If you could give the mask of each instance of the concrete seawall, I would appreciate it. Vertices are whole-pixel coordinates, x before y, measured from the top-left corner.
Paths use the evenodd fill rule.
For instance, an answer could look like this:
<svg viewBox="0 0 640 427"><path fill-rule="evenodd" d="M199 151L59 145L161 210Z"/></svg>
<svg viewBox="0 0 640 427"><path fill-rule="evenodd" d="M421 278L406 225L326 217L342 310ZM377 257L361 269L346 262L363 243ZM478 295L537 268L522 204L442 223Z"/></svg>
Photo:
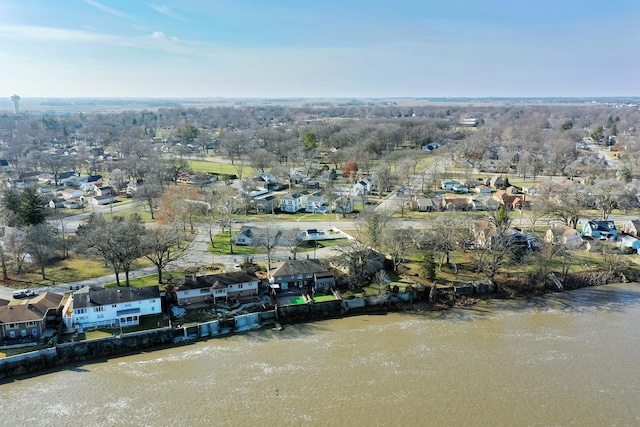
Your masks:
<svg viewBox="0 0 640 427"><path fill-rule="evenodd" d="M219 321L213 321L187 327L174 329L170 327L138 332L86 341L72 342L57 344L56 347L21 354L0 359L0 381L15 376L23 375L85 361L111 357L133 353L165 345L176 345L182 342L205 338L210 338L259 328L263 325L277 323L276 311L253 313Z"/></svg>

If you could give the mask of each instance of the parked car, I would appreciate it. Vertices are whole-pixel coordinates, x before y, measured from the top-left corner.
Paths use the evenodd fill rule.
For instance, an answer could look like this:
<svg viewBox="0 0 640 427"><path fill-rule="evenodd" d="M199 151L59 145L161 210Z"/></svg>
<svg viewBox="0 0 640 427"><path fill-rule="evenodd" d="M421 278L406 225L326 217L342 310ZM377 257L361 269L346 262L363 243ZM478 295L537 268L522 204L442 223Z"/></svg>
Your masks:
<svg viewBox="0 0 640 427"><path fill-rule="evenodd" d="M22 290L14 291L13 293L13 297L14 299L27 298L33 297L37 295L33 290L28 289L26 290Z"/></svg>

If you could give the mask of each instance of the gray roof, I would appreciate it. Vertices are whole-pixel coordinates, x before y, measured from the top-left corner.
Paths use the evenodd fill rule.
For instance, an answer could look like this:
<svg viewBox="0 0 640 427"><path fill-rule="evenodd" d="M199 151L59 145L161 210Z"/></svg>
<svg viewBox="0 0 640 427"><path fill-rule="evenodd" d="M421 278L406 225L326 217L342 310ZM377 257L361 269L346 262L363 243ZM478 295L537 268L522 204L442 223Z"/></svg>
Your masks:
<svg viewBox="0 0 640 427"><path fill-rule="evenodd" d="M321 265L319 261L311 259L304 260L292 260L286 261L273 269L271 273L272 277L288 276L302 274L307 274L326 273L328 270Z"/></svg>
<svg viewBox="0 0 640 427"><path fill-rule="evenodd" d="M180 291L192 289L212 288L226 288L230 285L244 283L255 282L260 280L257 276L243 271L234 271L225 273L191 277L185 277L184 282L177 286L177 290Z"/></svg>
<svg viewBox="0 0 640 427"><path fill-rule="evenodd" d="M107 289L96 286L87 286L73 293L73 305L74 309L101 306L126 302L131 302L157 298L161 297L160 296L159 286L152 286L139 288L131 287L123 287L116 289Z"/></svg>

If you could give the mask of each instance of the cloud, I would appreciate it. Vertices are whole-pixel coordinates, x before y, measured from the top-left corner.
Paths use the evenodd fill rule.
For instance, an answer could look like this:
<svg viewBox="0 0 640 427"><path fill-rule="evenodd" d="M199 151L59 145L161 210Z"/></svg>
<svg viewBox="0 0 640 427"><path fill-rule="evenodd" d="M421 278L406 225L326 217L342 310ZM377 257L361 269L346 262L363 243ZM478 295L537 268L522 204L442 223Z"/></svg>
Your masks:
<svg viewBox="0 0 640 427"><path fill-rule="evenodd" d="M137 21L135 18L123 12L110 8L99 3L93 0L83 0L85 3L97 8L112 15L132 21Z"/></svg>
<svg viewBox="0 0 640 427"><path fill-rule="evenodd" d="M164 33L160 31L155 31L149 36L154 39L158 39L174 41L178 41L178 38L176 37L170 37L168 36Z"/></svg>
<svg viewBox="0 0 640 427"><path fill-rule="evenodd" d="M189 22L189 19L173 11L167 7L165 6L161 6L153 4L148 4L148 6L157 12L165 16L170 18L184 23Z"/></svg>
<svg viewBox="0 0 640 427"><path fill-rule="evenodd" d="M110 44L119 45L126 44L126 39L122 37L82 30L66 29L62 28L38 26L26 25L0 24L0 40L7 38L15 40L47 42L95 42L103 44Z"/></svg>

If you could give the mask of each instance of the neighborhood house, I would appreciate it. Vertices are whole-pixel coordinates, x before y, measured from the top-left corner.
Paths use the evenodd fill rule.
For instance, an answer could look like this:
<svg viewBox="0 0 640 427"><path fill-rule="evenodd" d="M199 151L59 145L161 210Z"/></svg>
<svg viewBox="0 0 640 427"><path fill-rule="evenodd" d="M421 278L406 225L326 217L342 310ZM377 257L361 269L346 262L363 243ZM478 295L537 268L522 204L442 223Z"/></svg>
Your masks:
<svg viewBox="0 0 640 427"><path fill-rule="evenodd" d="M73 298L70 298L63 311L63 319L67 328L85 328L108 326L131 326L138 325L142 316L161 313L161 307L160 292L158 286L152 286L140 288L126 287L115 289L107 289L97 286L87 286L73 293Z"/></svg>

